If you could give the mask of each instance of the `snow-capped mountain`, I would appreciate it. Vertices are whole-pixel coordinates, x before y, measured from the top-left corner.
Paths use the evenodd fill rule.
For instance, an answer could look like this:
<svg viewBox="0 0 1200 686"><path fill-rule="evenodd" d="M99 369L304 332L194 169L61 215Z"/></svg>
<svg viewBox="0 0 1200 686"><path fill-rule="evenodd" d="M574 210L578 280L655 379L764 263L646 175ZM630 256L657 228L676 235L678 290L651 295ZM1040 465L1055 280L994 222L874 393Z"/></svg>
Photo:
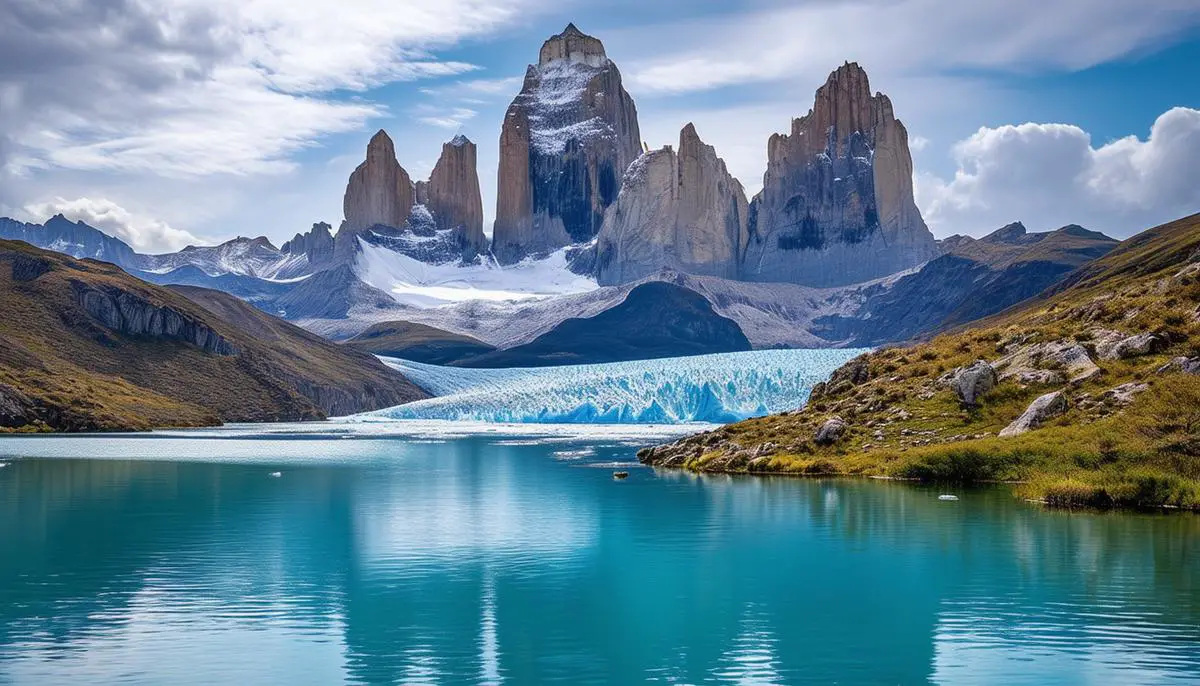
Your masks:
<svg viewBox="0 0 1200 686"><path fill-rule="evenodd" d="M498 200L493 236L493 252L502 263L515 263L529 256L548 253L572 244L590 242L600 230L606 208L615 200L625 171L642 150L636 107L622 84L620 72L606 54L601 42L572 25L543 43L537 64L528 67L522 89L507 110L501 133Z"/></svg>
<svg viewBox="0 0 1200 686"><path fill-rule="evenodd" d="M232 274L271 280L282 280L295 278L311 273L307 257L303 254L286 253L277 248L265 237L251 238L239 237L216 246L207 247L189 246L178 252L158 255L141 255L137 261L141 270L157 274L165 274L185 266L193 266L212 276Z"/></svg>

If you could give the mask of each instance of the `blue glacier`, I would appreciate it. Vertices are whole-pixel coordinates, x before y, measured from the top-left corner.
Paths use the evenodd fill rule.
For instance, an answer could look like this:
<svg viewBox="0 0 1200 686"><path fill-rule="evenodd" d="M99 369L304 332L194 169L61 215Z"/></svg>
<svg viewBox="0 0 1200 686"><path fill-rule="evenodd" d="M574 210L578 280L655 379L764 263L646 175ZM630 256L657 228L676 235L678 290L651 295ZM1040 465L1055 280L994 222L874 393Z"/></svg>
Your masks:
<svg viewBox="0 0 1200 686"><path fill-rule="evenodd" d="M687 422L725 423L802 407L813 386L864 349L819 349L754 351L617 363L519 369L466 369L431 365L390 358L383 360L432 394L434 398L361 415L366 418L464 420L510 423L572 423L669 424Z"/></svg>

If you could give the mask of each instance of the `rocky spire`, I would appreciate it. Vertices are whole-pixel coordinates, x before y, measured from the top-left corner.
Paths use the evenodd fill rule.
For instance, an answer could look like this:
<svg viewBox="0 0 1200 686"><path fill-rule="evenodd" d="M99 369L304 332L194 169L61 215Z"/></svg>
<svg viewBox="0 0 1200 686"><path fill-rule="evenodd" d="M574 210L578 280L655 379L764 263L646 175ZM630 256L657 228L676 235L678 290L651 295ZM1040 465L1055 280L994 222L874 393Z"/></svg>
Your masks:
<svg viewBox="0 0 1200 686"><path fill-rule="evenodd" d="M529 65L522 90L507 110L501 133L497 212L493 235L493 251L502 262L513 263L528 255L548 252L566 245L591 240L600 229L606 208L616 199L624 170L640 153L640 136L635 105L623 86L617 66L608 59L601 42L569 24L563 32L548 39L542 47L537 65Z"/></svg>
<svg viewBox="0 0 1200 686"><path fill-rule="evenodd" d="M403 227L411 211L413 203L413 186L409 176L396 159L394 145L387 133L381 129L371 139L367 148L366 160L351 174L344 198L345 223L342 229L355 232L378 225L396 228Z"/></svg>
<svg viewBox="0 0 1200 686"><path fill-rule="evenodd" d="M548 39L543 45L539 54L539 66L544 67L556 60L564 60L586 64L593 67L604 67L608 61L601 41L580 31L573 23L569 23L564 31Z"/></svg>
<svg viewBox="0 0 1200 686"><path fill-rule="evenodd" d="M604 223L597 239L597 279L603 285L613 285L637 280L666 268L688 273L736 278L747 241L748 204L741 184L732 177L712 146L704 144L690 122L681 132L678 153L669 146L644 154L633 163L626 174L617 201L607 209Z"/></svg>
<svg viewBox="0 0 1200 686"><path fill-rule="evenodd" d="M469 259L486 250L486 238L483 232L483 209L476 165L477 154L476 145L463 135L459 135L443 145L441 155L427 183L422 184L421 202L425 203L432 215L439 229L452 229L457 233L456 239L462 245L464 258Z"/></svg>
<svg viewBox="0 0 1200 686"><path fill-rule="evenodd" d="M760 281L785 281L817 286L832 286L864 281L909 268L937 255L936 243L923 221L913 199L912 164L905 127L894 116L891 100L879 92L872 96L866 72L857 64L848 62L833 72L816 92L814 106L806 116L793 120L790 135L774 134L768 142L768 165L762 189L751 205L750 242L742 271L743 278Z"/></svg>

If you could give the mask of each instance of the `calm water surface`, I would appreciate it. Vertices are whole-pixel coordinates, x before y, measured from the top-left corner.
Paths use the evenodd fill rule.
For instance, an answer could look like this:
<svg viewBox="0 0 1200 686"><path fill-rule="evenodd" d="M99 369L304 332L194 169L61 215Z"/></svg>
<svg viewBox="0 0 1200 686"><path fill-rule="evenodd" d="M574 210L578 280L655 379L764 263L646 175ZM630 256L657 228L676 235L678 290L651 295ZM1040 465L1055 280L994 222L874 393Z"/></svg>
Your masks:
<svg viewBox="0 0 1200 686"><path fill-rule="evenodd" d="M317 432L256 437L215 432L129 438L0 438L0 565L0 683L506 683L892 683L1117 684L1200 683L1200 517L1054 513L1017 501L1001 489L962 492L960 502L939 502L937 490L868 481L698 477L631 467L628 481L615 482L606 463L630 461L634 448L601 435L583 439L452 435L439 439Z"/></svg>

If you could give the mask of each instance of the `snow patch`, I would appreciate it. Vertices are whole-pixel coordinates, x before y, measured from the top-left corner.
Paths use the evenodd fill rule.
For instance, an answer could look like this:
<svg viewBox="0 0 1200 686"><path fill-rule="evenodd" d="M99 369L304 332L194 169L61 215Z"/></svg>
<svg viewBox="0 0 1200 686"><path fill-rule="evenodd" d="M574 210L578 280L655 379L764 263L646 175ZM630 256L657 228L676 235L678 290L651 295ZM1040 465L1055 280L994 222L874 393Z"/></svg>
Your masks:
<svg viewBox="0 0 1200 686"><path fill-rule="evenodd" d="M858 349L756 351L630 362L527 369L476 370L435 366L388 358L383 361L438 397L363 415L376 418L460 420L512 423L669 424L692 422L724 423L800 407L807 399L813 385L828 378L834 370L864 350Z"/></svg>
<svg viewBox="0 0 1200 686"><path fill-rule="evenodd" d="M568 60L555 60L538 68L538 82L528 95L531 146L542 155L561 155L571 141L585 141L612 133L611 127L599 117L582 118L586 115L582 102L587 86L604 68L585 63Z"/></svg>
<svg viewBox="0 0 1200 686"><path fill-rule="evenodd" d="M484 256L476 263L429 264L393 250L360 240L361 253L355 265L356 273L362 281L389 294L400 304L421 308L439 307L473 300L499 302L535 299L594 290L599 287L594 279L571 272L567 265L566 249L559 250L542 259L529 258L513 265L503 266Z"/></svg>

